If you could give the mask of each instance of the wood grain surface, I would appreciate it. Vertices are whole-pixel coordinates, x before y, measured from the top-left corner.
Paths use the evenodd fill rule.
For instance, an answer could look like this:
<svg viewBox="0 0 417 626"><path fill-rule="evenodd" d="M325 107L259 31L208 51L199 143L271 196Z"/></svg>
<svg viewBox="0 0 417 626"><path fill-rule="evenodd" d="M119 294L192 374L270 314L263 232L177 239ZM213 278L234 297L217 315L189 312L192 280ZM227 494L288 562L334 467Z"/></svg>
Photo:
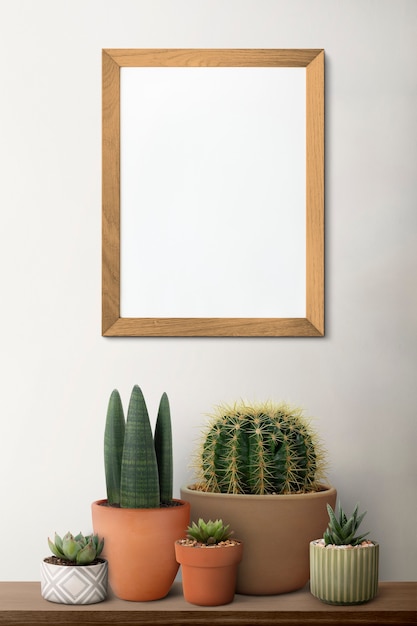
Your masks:
<svg viewBox="0 0 417 626"><path fill-rule="evenodd" d="M275 596L250 596L236 595L233 604L217 607L196 607L183 600L181 584L175 583L169 595L163 600L142 603L128 602L112 598L96 605L78 606L55 604L43 599L40 594L40 582L1 582L0 587L0 626L90 625L101 626L112 624L120 626L136 624L147 625L155 624L171 626L201 625L226 626L242 625L264 626L268 625L293 626L298 624L319 625L390 625L403 626L417 623L417 582L380 582L377 598L365 604L347 607L327 605L312 596L307 588L292 593Z"/></svg>

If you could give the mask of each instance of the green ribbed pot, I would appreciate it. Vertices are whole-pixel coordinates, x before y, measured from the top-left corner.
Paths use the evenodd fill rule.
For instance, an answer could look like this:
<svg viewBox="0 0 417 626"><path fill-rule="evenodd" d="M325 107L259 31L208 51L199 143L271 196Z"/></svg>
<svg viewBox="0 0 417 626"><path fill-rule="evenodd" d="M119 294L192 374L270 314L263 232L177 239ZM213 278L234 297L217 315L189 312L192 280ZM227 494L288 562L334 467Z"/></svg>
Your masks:
<svg viewBox="0 0 417 626"><path fill-rule="evenodd" d="M375 542L367 547L343 548L331 546L323 547L317 540L310 543L310 590L313 595L328 604L341 605L352 605L365 603L376 596L378 588L379 544Z"/></svg>

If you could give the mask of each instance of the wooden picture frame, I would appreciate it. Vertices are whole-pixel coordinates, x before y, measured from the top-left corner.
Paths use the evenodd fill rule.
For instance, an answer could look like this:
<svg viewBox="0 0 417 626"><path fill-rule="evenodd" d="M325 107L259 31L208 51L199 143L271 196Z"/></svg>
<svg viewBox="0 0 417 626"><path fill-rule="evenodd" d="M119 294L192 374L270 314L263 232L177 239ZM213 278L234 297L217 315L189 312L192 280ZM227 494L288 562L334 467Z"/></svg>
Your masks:
<svg viewBox="0 0 417 626"><path fill-rule="evenodd" d="M102 51L102 111L103 117L102 150L103 166L102 189L102 336L239 336L243 337L268 336L324 336L324 51L319 49L106 49ZM168 68L189 67L252 67L305 68L306 119L305 124L305 178L306 218L305 317L120 317L120 263L121 249L120 210L121 206L120 195L121 164L120 159L120 69L132 67L164 67Z"/></svg>

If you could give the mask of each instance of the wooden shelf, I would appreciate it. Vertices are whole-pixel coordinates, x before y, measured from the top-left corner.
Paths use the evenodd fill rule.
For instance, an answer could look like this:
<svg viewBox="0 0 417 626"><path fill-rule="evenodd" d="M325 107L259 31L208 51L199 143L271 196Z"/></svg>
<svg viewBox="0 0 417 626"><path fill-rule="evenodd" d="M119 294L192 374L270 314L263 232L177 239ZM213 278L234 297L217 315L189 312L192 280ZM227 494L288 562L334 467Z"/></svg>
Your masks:
<svg viewBox="0 0 417 626"><path fill-rule="evenodd" d="M417 582L380 582L378 596L366 604L348 607L326 605L311 595L308 588L288 594L273 596L252 596L236 595L233 603L219 607L199 607L189 604L183 599L181 584L175 583L169 595L163 600L142 603L126 602L112 597L102 603L84 606L53 604L41 598L39 582L0 582L0 626L29 626L34 625L75 626L106 626L110 624L120 626L157 624L163 626L197 626L202 625L223 626L264 626L268 625L291 626L306 624L310 626L342 624L350 625L391 625L400 626L417 623Z"/></svg>

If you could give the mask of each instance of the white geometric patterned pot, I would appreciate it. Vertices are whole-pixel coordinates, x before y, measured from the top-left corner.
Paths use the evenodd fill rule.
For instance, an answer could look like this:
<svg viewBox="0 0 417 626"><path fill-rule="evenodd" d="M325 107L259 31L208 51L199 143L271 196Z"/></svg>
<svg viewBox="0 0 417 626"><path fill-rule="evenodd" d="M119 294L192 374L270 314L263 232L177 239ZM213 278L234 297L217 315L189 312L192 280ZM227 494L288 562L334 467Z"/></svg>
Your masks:
<svg viewBox="0 0 417 626"><path fill-rule="evenodd" d="M108 565L107 560L101 559L101 563L86 565L60 565L49 563L44 560L41 563L41 594L44 599L53 602L67 604L91 604L100 602L106 599L107 595Z"/></svg>
<svg viewBox="0 0 417 626"><path fill-rule="evenodd" d="M313 595L328 604L343 605L352 605L365 603L376 596L378 588L379 545L376 541L364 546L349 547L343 546L325 546L318 540L310 543L310 590Z"/></svg>

